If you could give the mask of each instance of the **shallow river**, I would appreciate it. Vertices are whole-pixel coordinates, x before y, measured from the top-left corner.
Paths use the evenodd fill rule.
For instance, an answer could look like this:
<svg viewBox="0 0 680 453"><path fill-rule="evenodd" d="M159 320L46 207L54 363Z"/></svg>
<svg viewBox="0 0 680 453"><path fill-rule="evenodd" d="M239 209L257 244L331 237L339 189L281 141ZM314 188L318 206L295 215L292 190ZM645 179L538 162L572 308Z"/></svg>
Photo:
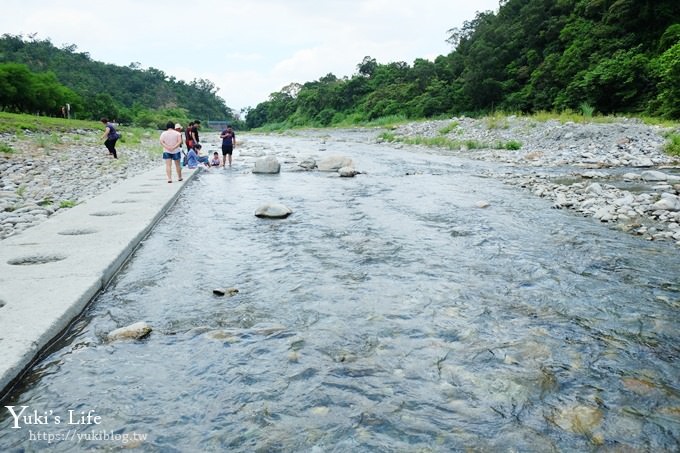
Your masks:
<svg viewBox="0 0 680 453"><path fill-rule="evenodd" d="M180 198L105 291L100 294L55 350L37 365L3 405L28 406L48 419L33 429L11 429L12 420L4 408L0 420L0 451L34 451L48 446L57 451L139 449L145 451L478 451L589 451L593 448L676 452L680 447L680 254L672 244L647 242L567 211L550 209L550 202L483 176L487 164L411 149L365 143L365 133L336 132L334 136L250 137L233 169L205 171L188 184ZM294 160L331 154L349 155L363 174L351 179L320 172L293 172ZM106 332L144 319L155 329L145 340L108 343ZM250 174L251 153L277 153L284 170L278 175ZM267 201L282 202L294 211L288 219L274 221L254 217L255 208ZM212 295L219 286L239 289L232 298ZM490 203L485 209L475 206L482 199ZM69 426L68 415L83 423ZM52 439L28 439L40 433Z"/></svg>

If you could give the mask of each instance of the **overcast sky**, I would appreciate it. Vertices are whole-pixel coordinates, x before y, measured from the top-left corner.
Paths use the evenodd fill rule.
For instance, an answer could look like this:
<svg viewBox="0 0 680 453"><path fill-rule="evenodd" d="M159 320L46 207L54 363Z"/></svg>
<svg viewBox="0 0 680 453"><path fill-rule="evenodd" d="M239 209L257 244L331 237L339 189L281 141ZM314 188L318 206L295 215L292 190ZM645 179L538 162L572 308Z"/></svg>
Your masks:
<svg viewBox="0 0 680 453"><path fill-rule="evenodd" d="M78 52L88 52L93 60L125 66L137 61L144 68L153 67L187 82L197 78L209 79L219 88L218 95L225 99L227 105L236 110L265 101L270 94L293 82L305 83L331 73L339 77L351 76L365 56L373 57L381 64L397 61L412 63L417 58L433 59L452 50L446 40L448 30L474 18L477 11L498 10L498 0L244 0L141 1L123 0L100 2L89 0L2 0L4 13L0 16L0 32L14 34L37 34L36 39L48 39L57 47L75 44Z"/></svg>

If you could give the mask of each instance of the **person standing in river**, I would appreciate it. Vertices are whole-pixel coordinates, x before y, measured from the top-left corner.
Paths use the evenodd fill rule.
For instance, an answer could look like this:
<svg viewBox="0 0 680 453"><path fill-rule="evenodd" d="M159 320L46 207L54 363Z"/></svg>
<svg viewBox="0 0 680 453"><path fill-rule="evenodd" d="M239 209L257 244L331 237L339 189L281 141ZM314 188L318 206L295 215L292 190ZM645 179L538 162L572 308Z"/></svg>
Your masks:
<svg viewBox="0 0 680 453"><path fill-rule="evenodd" d="M108 118L104 117L99 120L106 126L104 132L102 136L105 140L104 144L112 157L117 159L117 151L115 147L117 141L120 137L113 124Z"/></svg>
<svg viewBox="0 0 680 453"><path fill-rule="evenodd" d="M232 165L232 158L233 150L236 145L236 140L235 133L230 124L226 129L221 132L220 137L222 140L222 153L223 157L222 166L224 168L228 158L229 167L233 166Z"/></svg>
<svg viewBox="0 0 680 453"><path fill-rule="evenodd" d="M168 183L172 183L171 175L172 171L171 166L172 166L171 161L174 161L175 167L179 181L183 180L182 178L180 160L181 156L180 147L182 143L182 138L181 133L175 130L175 124L169 121L166 125L166 130L160 134L160 142L163 148L163 158L165 162Z"/></svg>

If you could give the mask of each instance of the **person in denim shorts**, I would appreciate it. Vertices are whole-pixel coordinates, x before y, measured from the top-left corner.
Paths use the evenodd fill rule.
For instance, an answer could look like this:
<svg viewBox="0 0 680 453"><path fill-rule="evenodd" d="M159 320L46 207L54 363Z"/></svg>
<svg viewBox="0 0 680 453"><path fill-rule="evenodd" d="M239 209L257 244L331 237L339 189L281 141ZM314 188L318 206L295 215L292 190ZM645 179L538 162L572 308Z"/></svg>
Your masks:
<svg viewBox="0 0 680 453"><path fill-rule="evenodd" d="M163 158L165 162L168 183L172 183L171 170L171 162L174 161L176 171L178 177L178 181L182 181L181 167L180 163L181 153L180 147L182 143L182 137L180 132L176 131L174 122L168 122L166 125L166 130L160 134L160 142L163 148Z"/></svg>

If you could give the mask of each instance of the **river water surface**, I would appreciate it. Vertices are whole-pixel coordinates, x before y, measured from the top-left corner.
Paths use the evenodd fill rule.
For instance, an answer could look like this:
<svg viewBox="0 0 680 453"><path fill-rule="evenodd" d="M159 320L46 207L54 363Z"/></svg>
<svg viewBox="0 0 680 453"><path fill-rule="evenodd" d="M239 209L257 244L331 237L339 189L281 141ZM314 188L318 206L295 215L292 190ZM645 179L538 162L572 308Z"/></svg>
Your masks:
<svg viewBox="0 0 680 453"><path fill-rule="evenodd" d="M12 429L12 416L0 415L0 451L57 450L115 450L134 447L144 451L477 451L677 451L680 447L680 254L672 244L647 242L570 212L551 209L549 202L485 176L488 165L447 155L371 143L363 133L335 132L331 136L249 137L233 169L203 171L189 183L176 203L109 286L94 301L56 349L38 363L3 405L26 406L48 417L45 424ZM291 171L307 154L319 158L331 154L350 155L361 174L352 179L321 172ZM152 335L140 341L106 342L110 330L142 320L153 326ZM248 152L277 153L284 170L278 175L251 174ZM294 211L286 220L256 219L254 209L268 201L281 202ZM98 414L100 423L67 425L69 415ZM215 297L213 288L234 287L240 291L232 297ZM36 433L52 434L52 439L35 439Z"/></svg>

